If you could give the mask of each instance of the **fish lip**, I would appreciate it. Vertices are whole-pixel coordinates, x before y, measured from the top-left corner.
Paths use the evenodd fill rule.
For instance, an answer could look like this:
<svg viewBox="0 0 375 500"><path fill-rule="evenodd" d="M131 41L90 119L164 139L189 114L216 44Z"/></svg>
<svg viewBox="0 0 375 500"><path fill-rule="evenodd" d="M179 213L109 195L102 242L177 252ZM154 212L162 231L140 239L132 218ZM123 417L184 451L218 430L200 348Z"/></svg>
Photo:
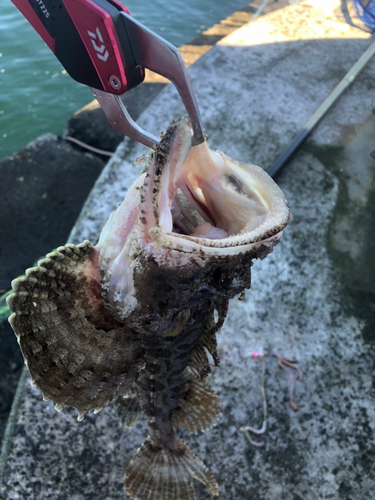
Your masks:
<svg viewBox="0 0 375 500"><path fill-rule="evenodd" d="M255 252L263 246L272 247L279 242L283 233L283 229L287 226L287 220L276 233L268 237L264 237L260 236L258 240L244 244L232 244L228 241L230 238L210 241L206 239L179 235L172 233L166 233L159 227L152 228L149 232L156 248L171 249L181 252L186 253L210 255L214 256L227 255L235 255L252 251ZM189 244L185 244L188 240Z"/></svg>

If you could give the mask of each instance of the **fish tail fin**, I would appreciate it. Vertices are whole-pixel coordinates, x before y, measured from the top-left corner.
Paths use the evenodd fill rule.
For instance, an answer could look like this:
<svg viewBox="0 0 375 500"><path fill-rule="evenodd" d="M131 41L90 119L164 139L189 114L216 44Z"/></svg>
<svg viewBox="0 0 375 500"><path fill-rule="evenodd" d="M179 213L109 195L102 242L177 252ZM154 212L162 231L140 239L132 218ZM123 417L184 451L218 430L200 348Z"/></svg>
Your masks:
<svg viewBox="0 0 375 500"><path fill-rule="evenodd" d="M218 487L214 476L203 463L182 440L176 438L176 449L171 450L153 446L149 436L143 443L131 460L125 472L125 489L130 496L137 500L196 500L192 479L195 478L205 485L212 495L218 495Z"/></svg>

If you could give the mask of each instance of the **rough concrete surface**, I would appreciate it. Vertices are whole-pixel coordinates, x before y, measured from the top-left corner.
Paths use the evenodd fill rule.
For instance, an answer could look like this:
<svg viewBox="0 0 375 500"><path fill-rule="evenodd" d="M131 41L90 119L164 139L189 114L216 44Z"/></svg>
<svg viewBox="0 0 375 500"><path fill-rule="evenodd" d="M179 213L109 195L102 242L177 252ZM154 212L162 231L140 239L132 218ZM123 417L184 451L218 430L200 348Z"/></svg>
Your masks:
<svg viewBox="0 0 375 500"><path fill-rule="evenodd" d="M220 366L208 379L223 401L224 414L217 426L202 434L182 436L218 478L221 500L302 500L329 499L372 500L375 489L374 470L375 448L374 361L375 350L371 328L375 301L374 284L362 268L373 272L371 253L374 237L367 228L374 227L374 170L369 148L375 124L375 94L371 88L375 65L372 61L315 130L308 142L277 179L289 201L293 217L274 253L253 266L253 284L244 301L231 303L228 319L219 337ZM267 168L370 44L369 34L347 23L339 0L308 0L266 16L228 36L193 65L190 72L211 146L241 161L255 163ZM110 406L97 415L88 415L81 423L75 421L76 412L70 408L56 414L50 401L44 403L38 390L27 383L25 397L18 410L0 492L6 499L126 499L122 486L125 466L147 434L144 423L131 430L121 430ZM75 243L87 238L94 242L109 213L119 204L137 173L130 163L147 149L124 141L98 180L69 239ZM295 400L298 412L289 406L289 375L278 368L274 357L267 358L266 388L268 405L268 429L260 438L266 445L261 448L251 446L237 429L244 425L261 426L263 413L260 386L262 361L248 357L251 351L275 353L298 358L305 377L296 383ZM161 131L184 110L175 90L169 86L158 96L138 122L151 132ZM197 482L197 499L212 498ZM361 307L355 307L355 292L361 294ZM352 278L347 280L349 268Z"/></svg>

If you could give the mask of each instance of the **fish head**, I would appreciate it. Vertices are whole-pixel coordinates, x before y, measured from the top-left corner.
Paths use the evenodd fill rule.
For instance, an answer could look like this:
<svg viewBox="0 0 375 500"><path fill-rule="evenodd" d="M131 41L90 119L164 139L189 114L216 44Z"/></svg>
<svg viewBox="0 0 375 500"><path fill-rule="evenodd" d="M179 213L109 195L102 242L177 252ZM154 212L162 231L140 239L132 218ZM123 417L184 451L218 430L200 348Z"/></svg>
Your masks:
<svg viewBox="0 0 375 500"><path fill-rule="evenodd" d="M207 140L202 144L191 147L192 129L189 118L181 118L173 122L161 136L160 141L145 160L145 171L130 188L124 201L110 217L103 229L97 247L99 254L99 270L104 303L117 319L136 329L145 329L161 333L173 327L183 311L204 303L230 299L250 287L252 259L265 257L279 240L290 217L287 200L281 190L262 168L233 160L220 151L210 151Z"/></svg>

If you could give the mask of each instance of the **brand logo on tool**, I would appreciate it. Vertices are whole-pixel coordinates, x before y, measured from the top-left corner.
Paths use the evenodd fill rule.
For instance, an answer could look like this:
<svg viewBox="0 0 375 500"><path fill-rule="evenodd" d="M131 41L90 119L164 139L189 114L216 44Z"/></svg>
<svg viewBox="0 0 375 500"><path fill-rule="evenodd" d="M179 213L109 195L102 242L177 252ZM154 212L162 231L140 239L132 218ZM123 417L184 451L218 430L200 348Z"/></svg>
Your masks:
<svg viewBox="0 0 375 500"><path fill-rule="evenodd" d="M50 14L42 0L36 0L36 2L39 6L44 16L48 19L50 16Z"/></svg>
<svg viewBox="0 0 375 500"><path fill-rule="evenodd" d="M108 50L105 50L104 40L103 40L102 36L98 27L96 29L96 34L92 32L88 31L87 32L90 37L91 37L91 41L98 58L103 61L106 62L109 56ZM100 40L101 46L97 45L96 40Z"/></svg>

